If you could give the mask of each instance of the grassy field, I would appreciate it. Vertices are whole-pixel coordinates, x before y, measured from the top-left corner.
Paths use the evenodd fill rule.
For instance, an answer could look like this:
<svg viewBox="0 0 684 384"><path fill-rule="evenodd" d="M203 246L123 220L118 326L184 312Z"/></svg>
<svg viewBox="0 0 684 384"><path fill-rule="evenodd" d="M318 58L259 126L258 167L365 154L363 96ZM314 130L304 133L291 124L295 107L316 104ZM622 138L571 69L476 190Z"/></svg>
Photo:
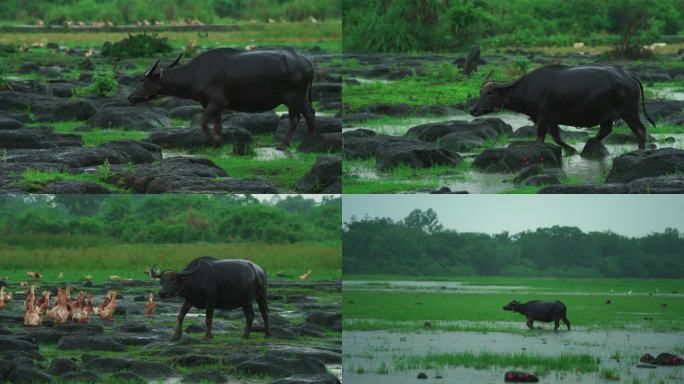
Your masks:
<svg viewBox="0 0 684 384"><path fill-rule="evenodd" d="M483 278L455 278L441 281L455 281L464 282L463 288L443 287L438 286L432 291L422 291L392 287L383 280L410 280L431 281L429 277L420 278L387 276L355 276L344 279L355 279L377 281L364 286L363 290L356 290L355 286L346 286L344 293L344 307L345 329L356 330L392 329L405 330L422 326L424 320L435 321L433 328L454 330L473 326L453 323L454 321L479 322L520 322L520 327L496 327L496 331L526 331L523 316L502 310L503 306L515 299L519 301L537 300L560 300L568 306L568 316L574 326L589 328L610 328L621 329L645 327L662 331L684 330L684 297L672 293L684 293L684 284L677 280L595 279ZM486 286L479 290L478 286Z"/></svg>
<svg viewBox="0 0 684 384"><path fill-rule="evenodd" d="M43 242L33 247L29 242L24 245L14 245L0 244L0 275L8 276L10 280L27 280L26 271L34 271L42 273L44 282L57 282L61 280L77 280L88 274L92 276L93 281L109 280L111 275L117 275L123 278L140 279L144 277L144 269L156 264L162 269L182 269L194 258L202 256L249 259L263 267L271 279L280 279L295 278L311 269L311 280L339 280L341 276L341 252L339 243L319 243L286 245L252 244L236 244L232 243L218 244L203 243L197 244L96 244L96 239L83 237L76 240L82 241L85 245L77 247L69 244L47 246ZM57 278L61 271L64 275L62 279Z"/></svg>

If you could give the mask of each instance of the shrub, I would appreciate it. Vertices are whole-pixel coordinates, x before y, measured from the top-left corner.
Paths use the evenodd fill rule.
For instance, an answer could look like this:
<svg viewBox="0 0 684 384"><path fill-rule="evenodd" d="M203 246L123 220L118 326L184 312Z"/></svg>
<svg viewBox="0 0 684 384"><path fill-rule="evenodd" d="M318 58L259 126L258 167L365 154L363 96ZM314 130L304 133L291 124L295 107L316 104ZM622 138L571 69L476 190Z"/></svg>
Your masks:
<svg viewBox="0 0 684 384"><path fill-rule="evenodd" d="M149 57L153 57L162 54L170 53L173 49L169 43L167 38L160 37L155 33L150 34L145 33L137 35L131 35L115 43L105 42L103 46L101 54L106 57L126 58Z"/></svg>
<svg viewBox="0 0 684 384"><path fill-rule="evenodd" d="M118 84L112 72L105 73L97 74L93 77L91 84L86 87L75 89L74 94L81 97L88 96L111 96L115 95L118 89Z"/></svg>

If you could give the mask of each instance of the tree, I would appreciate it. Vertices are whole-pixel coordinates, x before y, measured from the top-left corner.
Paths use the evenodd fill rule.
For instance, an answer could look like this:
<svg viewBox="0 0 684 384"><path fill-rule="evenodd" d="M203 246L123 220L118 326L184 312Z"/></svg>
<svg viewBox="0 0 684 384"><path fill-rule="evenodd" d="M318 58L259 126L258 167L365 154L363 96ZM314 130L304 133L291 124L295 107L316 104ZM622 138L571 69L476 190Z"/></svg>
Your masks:
<svg viewBox="0 0 684 384"><path fill-rule="evenodd" d="M407 227L420 230L424 232L429 234L441 231L443 228L438 219L436 212L430 208L424 212L418 209L414 210L404 219L404 223Z"/></svg>

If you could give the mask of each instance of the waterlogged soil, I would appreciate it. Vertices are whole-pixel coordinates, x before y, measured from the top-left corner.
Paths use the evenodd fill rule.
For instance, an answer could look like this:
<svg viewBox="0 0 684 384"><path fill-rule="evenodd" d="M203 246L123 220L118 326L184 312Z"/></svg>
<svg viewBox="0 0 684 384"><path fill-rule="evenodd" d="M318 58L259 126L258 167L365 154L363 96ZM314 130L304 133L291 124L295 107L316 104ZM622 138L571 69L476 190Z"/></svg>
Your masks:
<svg viewBox="0 0 684 384"><path fill-rule="evenodd" d="M477 369L462 367L444 367L436 369L396 370L393 365L403 357L444 353L475 353L485 352L506 354L523 353L554 357L564 354L588 354L600 360L599 371L594 373L574 374L553 372L543 376L541 382L594 383L606 382L600 376L601 369L614 369L620 374L620 382L631 382L636 379L643 383L654 383L660 380L667 383L684 380L684 369L680 367L637 368L639 357L646 353L656 355L661 352L672 352L681 348L684 337L684 332L660 333L633 331L628 332L615 330L591 331L576 329L572 331L531 331L527 334L463 332L417 331L413 332L361 331L345 331L343 339L345 383L410 383L423 382L438 383L467 382L480 383L501 381L506 370L522 370L515 367L492 367L485 369ZM418 372L426 373L429 380L416 380ZM381 373L383 364L388 368L387 373ZM443 378L437 379L437 374Z"/></svg>
<svg viewBox="0 0 684 384"><path fill-rule="evenodd" d="M153 280L113 281L85 286L83 282L38 283L38 294L44 290L56 291L57 287L72 286L72 300L80 290L94 294L95 307L102 301L104 293L110 289L120 290L113 322L94 317L89 324L66 323L55 326L48 318L41 327L29 329L23 325L24 290L17 284L9 283L9 290L14 293L14 300L0 310L0 366L11 366L10 371L0 370L0 382L3 378L13 381L35 381L39 377L60 381L75 380L79 374L87 382L104 382L119 377L126 380L169 383L190 382L201 379L221 383L268 383L289 382L286 378L298 375L312 382L333 382L341 376L341 283L337 281L308 282L277 280L269 282L269 301L272 337L264 338L262 319L255 304L256 318L250 339L243 339L244 315L241 310L216 310L213 322L213 340L204 340L205 328L204 311L194 308L185 318L183 337L177 342L170 341L176 324L176 317L182 303L181 298L155 299L157 307L154 316L145 316L143 310L148 293L158 293L159 283ZM67 370L58 370L57 366L69 366ZM112 359L103 362L97 358Z"/></svg>

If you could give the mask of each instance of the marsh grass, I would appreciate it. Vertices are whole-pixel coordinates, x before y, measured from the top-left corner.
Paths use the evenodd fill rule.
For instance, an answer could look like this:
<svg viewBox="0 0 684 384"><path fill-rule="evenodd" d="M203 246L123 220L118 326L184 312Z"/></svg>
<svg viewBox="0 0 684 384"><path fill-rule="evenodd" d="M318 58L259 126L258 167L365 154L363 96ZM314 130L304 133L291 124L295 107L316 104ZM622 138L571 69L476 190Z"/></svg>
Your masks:
<svg viewBox="0 0 684 384"><path fill-rule="evenodd" d="M394 369L400 371L415 369L426 369L460 367L480 369L487 369L493 367L511 367L531 369L537 374L542 376L554 371L589 373L599 371L599 360L591 355L583 354L562 354L558 356L547 356L522 352L516 353L494 353L483 351L478 353L467 352L457 353L429 353L424 355L400 356L394 362Z"/></svg>
<svg viewBox="0 0 684 384"><path fill-rule="evenodd" d="M37 270L44 275L44 281L58 281L59 272L64 272L64 281L81 279L85 275L92 275L94 281L107 281L111 275L118 275L123 277L145 279L144 269L156 264L163 268L184 268L193 258L210 255L221 258L242 258L251 260L266 269L271 278L276 278L277 272L281 272L277 278L295 278L311 268L312 272L311 279L316 280L340 279L341 251L339 245L333 242L282 245L278 244L228 243L211 244L207 243L185 244L118 244L112 239L97 239L86 236L73 237L71 245L63 240L61 245L53 244L54 236L41 235L44 239L36 239L36 246L28 247L0 243L0 270L12 280L27 280L26 271ZM30 239L14 236L11 243L31 244Z"/></svg>

